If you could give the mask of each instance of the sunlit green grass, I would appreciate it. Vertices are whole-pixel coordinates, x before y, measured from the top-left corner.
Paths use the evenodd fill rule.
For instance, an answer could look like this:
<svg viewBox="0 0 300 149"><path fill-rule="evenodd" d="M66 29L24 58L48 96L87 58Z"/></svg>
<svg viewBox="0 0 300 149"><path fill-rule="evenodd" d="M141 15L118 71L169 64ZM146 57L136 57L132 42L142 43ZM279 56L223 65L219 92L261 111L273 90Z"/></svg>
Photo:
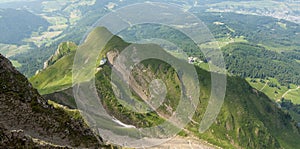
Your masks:
<svg viewBox="0 0 300 149"><path fill-rule="evenodd" d="M59 90L66 89L72 86L72 72L73 60L75 52L74 52L64 57L64 58L57 61L56 64L49 67L46 70L42 71L38 74L31 78L30 79L31 82L35 88L37 88L42 95L52 93Z"/></svg>
<svg viewBox="0 0 300 149"><path fill-rule="evenodd" d="M296 89L298 90L294 90L290 92L287 94L286 95L284 98L292 101L292 103L296 104L300 104L300 89Z"/></svg>
<svg viewBox="0 0 300 149"><path fill-rule="evenodd" d="M289 88L286 86L281 86L279 82L275 79L274 78L262 79L254 79L248 78L246 79L252 87L264 93L271 99L277 102L278 102L283 98L290 100L295 104L300 104L300 89L297 89L297 85L293 84L291 84L290 83ZM277 85L277 87L271 87L268 83L272 83ZM264 84L266 84L267 82L267 85ZM253 81L254 80L256 81Z"/></svg>
<svg viewBox="0 0 300 149"><path fill-rule="evenodd" d="M18 68L22 66L23 65L18 62L19 61L12 60L11 61L14 67Z"/></svg>

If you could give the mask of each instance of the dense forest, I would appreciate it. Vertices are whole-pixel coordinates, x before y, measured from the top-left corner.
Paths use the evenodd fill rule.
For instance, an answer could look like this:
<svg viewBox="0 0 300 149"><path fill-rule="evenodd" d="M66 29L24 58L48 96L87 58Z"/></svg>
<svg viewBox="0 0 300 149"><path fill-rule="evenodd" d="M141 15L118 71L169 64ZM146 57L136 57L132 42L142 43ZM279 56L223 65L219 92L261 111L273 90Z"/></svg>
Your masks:
<svg viewBox="0 0 300 149"><path fill-rule="evenodd" d="M203 60L205 59L200 49L193 40L188 37L188 36L176 29L165 25L153 24L140 24L142 25L137 25L130 28L121 32L120 35L124 40L135 43L138 42L143 42L143 40L147 39L151 40L154 39L161 39L174 44L175 46L170 45L165 42L161 42L160 44L165 48L171 51L179 52L181 50L187 54L189 56L194 56L199 58ZM205 40L204 38L202 42L206 41Z"/></svg>
<svg viewBox="0 0 300 149"><path fill-rule="evenodd" d="M273 51L267 50L263 47L251 44L245 43L234 43L226 46L221 50L223 50L227 68L230 73L237 75L244 78L246 77L257 78L262 78L271 77L275 78L283 85L287 85L291 83L298 84L300 83L300 79L299 76L300 72L300 68L299 63L294 60L292 60L286 56L282 54Z"/></svg>
<svg viewBox="0 0 300 149"><path fill-rule="evenodd" d="M287 110L289 110L293 111L298 114L300 115L300 105L297 105L293 104L291 100L288 100L283 98L281 101L281 106Z"/></svg>
<svg viewBox="0 0 300 149"><path fill-rule="evenodd" d="M300 60L300 50L293 50L289 51L285 51L281 52L282 54L287 56L288 57L292 59L299 60Z"/></svg>
<svg viewBox="0 0 300 149"><path fill-rule="evenodd" d="M245 37L247 41L258 44L263 44L269 46L279 47L286 46L300 46L299 39L300 41L300 34L298 33L300 29L300 25L295 23L290 22L285 20L281 20L270 17L251 15L247 15L232 13L201 13L196 14L201 20L207 24L209 28L215 36L216 38L223 37L232 37L232 38L241 36ZM215 24L215 22L219 22L222 24ZM280 50L286 50L285 48Z"/></svg>

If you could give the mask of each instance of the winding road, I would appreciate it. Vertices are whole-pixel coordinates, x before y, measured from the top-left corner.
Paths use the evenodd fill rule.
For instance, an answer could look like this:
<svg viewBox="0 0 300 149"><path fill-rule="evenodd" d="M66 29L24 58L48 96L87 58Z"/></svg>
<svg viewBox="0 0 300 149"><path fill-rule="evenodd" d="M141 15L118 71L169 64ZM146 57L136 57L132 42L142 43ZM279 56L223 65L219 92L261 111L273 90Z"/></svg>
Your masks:
<svg viewBox="0 0 300 149"><path fill-rule="evenodd" d="M290 89L283 94L280 99L277 99L277 103L278 102L288 94L289 92L294 91L300 89L300 86L298 86L298 87L294 89Z"/></svg>
<svg viewBox="0 0 300 149"><path fill-rule="evenodd" d="M261 91L267 86L269 81L266 81L265 85L258 91Z"/></svg>

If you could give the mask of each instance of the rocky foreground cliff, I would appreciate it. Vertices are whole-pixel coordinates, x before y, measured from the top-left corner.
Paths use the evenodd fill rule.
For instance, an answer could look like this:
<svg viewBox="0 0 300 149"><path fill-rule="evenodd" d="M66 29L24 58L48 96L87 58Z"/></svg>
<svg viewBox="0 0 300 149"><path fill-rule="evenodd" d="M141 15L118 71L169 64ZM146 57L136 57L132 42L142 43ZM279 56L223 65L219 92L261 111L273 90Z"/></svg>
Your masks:
<svg viewBox="0 0 300 149"><path fill-rule="evenodd" d="M41 148L102 148L101 140L102 139L94 135L93 131L91 131L83 120L79 117L74 117L71 113L59 108L55 108L47 102L44 98L40 96L36 89L33 88L26 78L13 67L10 61L0 54L0 148L32 148L36 147Z"/></svg>

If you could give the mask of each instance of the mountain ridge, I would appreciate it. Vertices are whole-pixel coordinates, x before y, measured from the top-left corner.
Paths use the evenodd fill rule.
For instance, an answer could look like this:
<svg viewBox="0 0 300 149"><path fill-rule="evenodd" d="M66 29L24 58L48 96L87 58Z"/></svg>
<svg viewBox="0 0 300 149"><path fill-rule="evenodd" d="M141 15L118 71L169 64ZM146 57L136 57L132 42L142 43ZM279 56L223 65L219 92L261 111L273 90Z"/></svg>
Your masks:
<svg viewBox="0 0 300 149"><path fill-rule="evenodd" d="M208 131L202 134L198 132L199 122L209 101L210 94L211 80L210 73L195 66L199 78L201 91L200 103L192 120L186 127L185 131L179 133L184 136L191 133L199 138L207 141L215 145L225 148L257 148L261 147L272 148L295 148L300 147L295 138L300 137L299 129L288 113L282 111L277 104L270 100L267 96L251 87L246 80L236 77L232 77L228 76L228 81L226 95L224 103L220 113L215 121ZM114 94L111 89L110 81L111 65L106 64L96 74L96 85L98 93L103 98L102 103L107 110L118 119L126 123L141 127L148 127L160 123L164 120L158 117L156 112L152 112L147 115L133 112L126 108L118 102L117 98ZM135 67L136 71L132 71L135 72L141 73L145 71L151 73L160 78L164 78L168 85L175 83L174 88L178 82L174 81L176 74L172 67L164 62L153 59L142 62L143 67ZM110 51L117 50L121 51L129 45L118 37L114 37L107 44L99 55L99 59ZM176 108L178 97L175 93L176 89L167 87L170 94L167 95L166 105L159 107L159 112L168 113L167 107ZM141 85L142 89L145 90L144 85L150 84L148 77L153 78L153 75L144 74L143 77L135 76L137 83ZM97 32L93 32L89 35L96 35L101 39L101 28L96 28ZM70 57L67 56L59 59L69 64ZM143 100L137 93L136 100ZM55 78L63 78L60 74L56 74ZM57 90L56 95L65 91ZM31 81L39 79L39 74ZM59 63L51 65L58 68ZM51 71L48 67L45 71L50 73ZM97 41L89 41L91 43L97 43ZM38 88L42 90L47 90L47 88ZM51 89L50 95L55 91ZM96 38L88 38L92 40Z"/></svg>

